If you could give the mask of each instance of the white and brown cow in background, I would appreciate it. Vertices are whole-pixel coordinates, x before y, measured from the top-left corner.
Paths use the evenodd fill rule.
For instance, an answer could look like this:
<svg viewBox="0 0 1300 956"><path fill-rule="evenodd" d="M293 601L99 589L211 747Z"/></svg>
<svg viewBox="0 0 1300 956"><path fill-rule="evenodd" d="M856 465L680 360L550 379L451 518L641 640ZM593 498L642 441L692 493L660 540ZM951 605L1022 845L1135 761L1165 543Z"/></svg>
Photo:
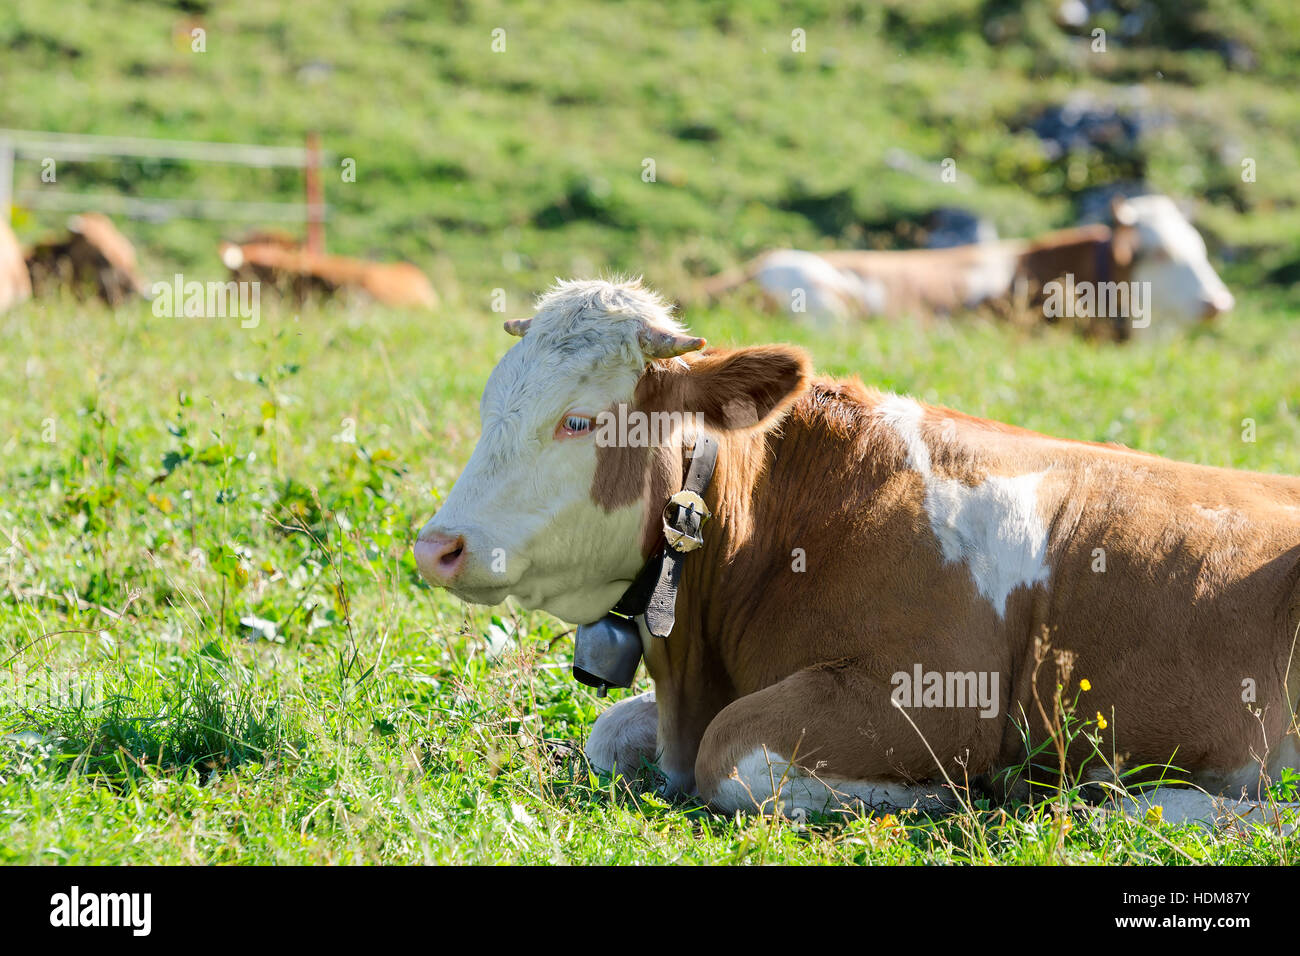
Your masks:
<svg viewBox="0 0 1300 956"><path fill-rule="evenodd" d="M710 300L752 282L770 305L798 317L843 319L848 317L950 314L988 304L1003 312L1043 312L1046 285L1070 275L1073 289L1081 283L1148 283L1150 314L1134 317L1127 305L1115 315L1092 315L1102 321L1084 324L1092 331L1116 332L1120 338L1144 329L1167 330L1217 316L1232 309L1235 300L1208 261L1204 240L1168 196L1150 195L1118 200L1112 206L1112 222L1062 230L1031 240L1007 240L935 249L892 251L772 251L731 272L722 273L701 285L700 297Z"/></svg>
<svg viewBox="0 0 1300 956"><path fill-rule="evenodd" d="M720 810L772 809L774 780L786 805L819 810L854 799L875 807L943 803L940 768L958 781L1019 764L1026 756L1016 723L1028 716L1033 741L1046 739L1031 690L1036 635L1075 655L1074 680L1089 679L1084 707L1108 717L1101 745L1131 766L1169 763L1187 772L1172 774L1216 793L1256 796L1263 778L1300 765L1293 708L1300 695L1300 664L1289 665L1300 614L1300 479L1177 463L1117 446L1056 439L844 381L813 377L807 354L788 345L709 350L681 328L657 296L636 283L562 282L540 300L535 317L506 325L522 337L492 371L481 400L482 436L458 481L418 537L414 552L423 577L470 602L493 606L508 597L581 625L607 613L660 543L661 510L683 479L685 433L658 447L600 447L592 435L598 413L624 405L641 412L698 413L719 445L703 548L685 559L673 631L665 640L641 631L653 692L621 701L599 717L586 747L594 765L632 775L645 759L657 763L672 793L695 794ZM991 707L893 705L899 674L989 675ZM1038 678L1042 700L1051 702L1055 675L1048 666Z"/></svg>

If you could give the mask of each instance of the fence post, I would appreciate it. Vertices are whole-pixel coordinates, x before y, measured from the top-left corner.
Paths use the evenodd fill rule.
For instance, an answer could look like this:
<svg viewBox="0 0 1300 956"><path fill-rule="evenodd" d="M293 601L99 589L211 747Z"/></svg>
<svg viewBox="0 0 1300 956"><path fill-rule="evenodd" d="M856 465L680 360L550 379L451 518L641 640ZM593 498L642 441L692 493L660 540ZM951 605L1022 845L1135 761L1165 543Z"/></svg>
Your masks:
<svg viewBox="0 0 1300 956"><path fill-rule="evenodd" d="M320 177L321 155L319 134L314 131L308 133L306 143L306 158L305 177L307 224L306 247L309 252L319 255L323 254L325 248L323 191Z"/></svg>

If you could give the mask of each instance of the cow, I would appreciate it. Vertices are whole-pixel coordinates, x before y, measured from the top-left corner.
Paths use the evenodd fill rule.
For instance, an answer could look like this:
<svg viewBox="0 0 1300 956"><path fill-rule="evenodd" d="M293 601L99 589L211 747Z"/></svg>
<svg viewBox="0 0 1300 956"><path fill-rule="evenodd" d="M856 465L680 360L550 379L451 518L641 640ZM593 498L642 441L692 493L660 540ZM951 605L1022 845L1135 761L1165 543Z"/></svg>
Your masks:
<svg viewBox="0 0 1300 956"><path fill-rule="evenodd" d="M69 288L78 296L90 291L112 307L118 307L134 297L148 298L150 294L147 285L139 274L134 247L106 216L91 212L69 217L66 236L39 242L25 256L32 286L37 295L46 294L56 288Z"/></svg>
<svg viewBox="0 0 1300 956"><path fill-rule="evenodd" d="M360 292L383 304L434 309L438 304L438 297L427 277L415 266L406 262L387 264L315 253L295 245L292 239L278 233L266 233L253 236L243 243L222 242L219 250L220 256L233 278L239 281L259 281L279 290L300 302L313 296L329 296L345 291Z"/></svg>
<svg viewBox="0 0 1300 956"><path fill-rule="evenodd" d="M31 288L28 270L18 240L6 221L0 220L0 314L31 296Z"/></svg>
<svg viewBox="0 0 1300 956"><path fill-rule="evenodd" d="M775 250L703 283L699 298L711 301L746 283L756 283L768 303L788 311L795 317L842 320L853 316L950 314L988 304L1001 313L1042 313L1048 321L1078 317L1086 331L1123 339L1142 329L1172 329L1215 317L1234 308L1234 298L1208 261L1204 240L1168 196L1148 195L1114 201L1111 222L1057 231L1032 240L1007 240L936 249L893 251L825 251ZM1075 294L1083 289L1090 298L1085 303Z"/></svg>
<svg viewBox="0 0 1300 956"><path fill-rule="evenodd" d="M703 546L682 559L672 631L660 639L636 620L653 691L621 701L600 715L585 746L594 767L631 776L647 760L659 767L667 793L692 795L723 812L803 808L952 806L942 780L992 781L988 791L1014 797L1027 783L999 776L1026 759L1026 741L1044 742L1059 670L1035 665L1047 645L1073 661L1064 694L1098 717L1101 751L1124 762L1115 772L1164 764L1168 778L1242 799L1260 797L1261 782L1300 765L1294 709L1300 694L1300 662L1292 663L1300 611L1300 479L1174 462L1119 446L1054 438L847 381L814 376L807 353L785 344L716 350L682 328L659 296L638 282L562 281L540 299L534 316L506 324L521 340L506 352L489 376L480 404L481 436L463 472L413 545L422 578L470 603L495 606L510 597L580 626L602 619L664 545L664 511L703 435L716 444L716 466L702 500L714 517L702 528ZM601 412L679 414L680 430L659 443L599 440ZM1082 736L1066 756L1075 770L1086 769ZM942 696L955 679L970 705Z"/></svg>

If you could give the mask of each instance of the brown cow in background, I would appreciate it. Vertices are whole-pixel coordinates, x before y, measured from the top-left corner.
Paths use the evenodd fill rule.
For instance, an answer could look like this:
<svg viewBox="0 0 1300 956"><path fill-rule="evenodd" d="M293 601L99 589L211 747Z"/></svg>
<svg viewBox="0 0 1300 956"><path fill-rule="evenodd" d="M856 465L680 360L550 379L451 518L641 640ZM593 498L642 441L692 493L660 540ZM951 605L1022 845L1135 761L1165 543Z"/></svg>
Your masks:
<svg viewBox="0 0 1300 956"><path fill-rule="evenodd" d="M315 253L299 246L292 237L280 232L259 232L248 236L243 243L223 242L220 247L221 259L236 281L258 281L297 301L303 301L313 296L331 296L347 291L358 291L385 305L436 308L439 299L429 280L416 266L406 262L388 264Z"/></svg>
<svg viewBox="0 0 1300 956"><path fill-rule="evenodd" d="M79 296L90 290L110 306L117 307L134 296L149 297L147 286L138 273L136 254L132 245L107 217L98 213L85 213L69 218L67 235L61 238L45 240L33 246L26 258L32 289L38 295L49 294L55 285L70 287Z"/></svg>

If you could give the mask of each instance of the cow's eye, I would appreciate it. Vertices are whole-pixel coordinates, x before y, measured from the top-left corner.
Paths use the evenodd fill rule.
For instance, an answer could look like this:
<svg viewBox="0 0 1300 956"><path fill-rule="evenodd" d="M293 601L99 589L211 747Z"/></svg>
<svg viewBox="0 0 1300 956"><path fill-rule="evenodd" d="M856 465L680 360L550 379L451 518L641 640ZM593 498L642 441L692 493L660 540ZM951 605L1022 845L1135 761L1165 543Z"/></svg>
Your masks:
<svg viewBox="0 0 1300 956"><path fill-rule="evenodd" d="M568 414L557 424L554 438L559 439L575 437L589 433L592 427L592 418L576 414Z"/></svg>

